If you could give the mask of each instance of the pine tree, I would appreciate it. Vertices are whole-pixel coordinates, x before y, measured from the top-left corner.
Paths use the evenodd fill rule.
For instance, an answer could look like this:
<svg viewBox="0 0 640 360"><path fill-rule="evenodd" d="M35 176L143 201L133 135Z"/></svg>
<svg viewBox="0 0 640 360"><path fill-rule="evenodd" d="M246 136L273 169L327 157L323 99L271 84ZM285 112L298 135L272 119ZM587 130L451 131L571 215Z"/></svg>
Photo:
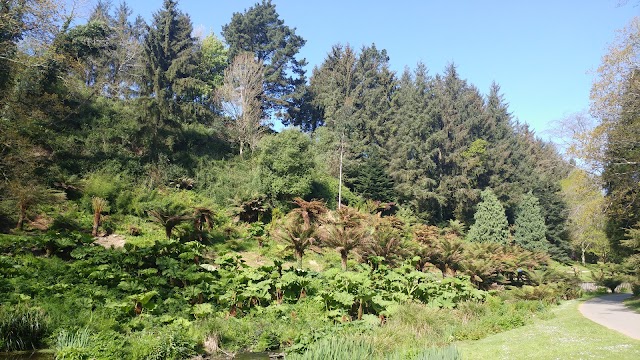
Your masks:
<svg viewBox="0 0 640 360"><path fill-rule="evenodd" d="M230 23L222 27L222 34L229 47L229 58L233 59L237 55L243 52L251 52L266 66L264 75L265 83L264 89L266 110L283 119L285 125L291 121L286 115L294 112L290 109L296 102L294 96L301 96L304 91L296 91L305 86L304 67L306 63L306 59L297 59L296 56L305 42L303 38L295 33L295 28L290 28L284 24L271 0L264 0L260 3L257 3L243 13L234 13Z"/></svg>
<svg viewBox="0 0 640 360"><path fill-rule="evenodd" d="M470 241L481 242L493 242L506 245L509 241L509 233L508 224L504 209L502 205L491 189L486 189L481 194L482 201L478 204L476 212L474 216L475 222L471 227L468 233L467 237Z"/></svg>
<svg viewBox="0 0 640 360"><path fill-rule="evenodd" d="M531 194L527 194L521 202L516 215L515 224L516 228L514 237L515 243L526 249L534 251L546 251L549 246L546 236L547 227L542 214L538 199Z"/></svg>

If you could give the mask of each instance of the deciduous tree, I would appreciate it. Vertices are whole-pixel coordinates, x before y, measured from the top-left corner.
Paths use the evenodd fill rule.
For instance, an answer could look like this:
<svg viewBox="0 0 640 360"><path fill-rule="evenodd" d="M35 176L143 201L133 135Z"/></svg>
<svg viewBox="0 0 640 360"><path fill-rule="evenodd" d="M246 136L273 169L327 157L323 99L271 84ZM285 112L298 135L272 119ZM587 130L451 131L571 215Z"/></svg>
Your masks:
<svg viewBox="0 0 640 360"><path fill-rule="evenodd" d="M569 212L569 226L571 238L571 243L580 253L580 259L584 265L586 262L586 254L591 253L595 254L599 257L601 261L606 261L609 246L605 231L606 220L605 211L605 199L596 179L585 171L580 169L575 169L561 183L563 194L568 206Z"/></svg>
<svg viewBox="0 0 640 360"><path fill-rule="evenodd" d="M305 85L304 71L305 60L296 57L301 48L305 44L305 40L295 32L295 28L288 27L277 13L275 5L269 0L264 0L241 13L234 13L230 22L222 28L222 34L229 47L229 57L233 58L244 52L252 52L257 60L265 65L264 70L264 109L288 122L286 110L295 103L292 98L297 88Z"/></svg>
<svg viewBox="0 0 640 360"><path fill-rule="evenodd" d="M261 101L263 90L263 65L259 60L255 60L253 53L245 52L237 55L231 64L225 71L222 85L218 90L218 97L223 110L231 119L230 125L233 134L239 145L239 152L242 156L245 145L249 147L253 153L261 136L267 128L262 122L262 113Z"/></svg>

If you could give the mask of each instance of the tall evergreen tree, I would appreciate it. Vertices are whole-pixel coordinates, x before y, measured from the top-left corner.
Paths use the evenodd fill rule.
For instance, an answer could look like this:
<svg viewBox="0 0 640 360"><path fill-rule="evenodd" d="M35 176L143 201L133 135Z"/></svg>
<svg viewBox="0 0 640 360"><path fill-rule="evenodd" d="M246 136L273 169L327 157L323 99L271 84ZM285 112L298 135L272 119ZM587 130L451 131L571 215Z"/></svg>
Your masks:
<svg viewBox="0 0 640 360"><path fill-rule="evenodd" d="M191 36L192 26L189 16L177 10L177 0L165 0L162 9L154 14L152 23L148 30L144 43L144 76L141 85L142 104L145 111L142 120L143 130L149 137L149 156L152 161L157 161L160 154L174 143L176 134L172 134L179 126L197 114L197 104L195 100L204 86L200 80L193 77L197 72L195 39Z"/></svg>
<svg viewBox="0 0 640 360"><path fill-rule="evenodd" d="M528 250L543 251L547 251L549 245L546 239L546 234L547 230L541 210L538 199L531 194L526 194L521 202L515 220L515 230L514 239L515 243Z"/></svg>
<svg viewBox="0 0 640 360"><path fill-rule="evenodd" d="M474 141L478 139L479 128L482 123L484 101L475 87L468 85L466 81L460 78L455 65L451 64L447 68L444 75L436 77L436 98L439 103L436 118L438 123L437 130L434 135L437 139L439 151L435 159L436 165L436 171L439 181L436 191L447 201L440 205L438 220L443 221L454 218L466 222L470 222L473 204L477 202L479 191L474 188L473 180L466 173L463 165L464 155Z"/></svg>
<svg viewBox="0 0 640 360"><path fill-rule="evenodd" d="M502 205L495 195L490 189L486 189L481 194L482 201L478 204L476 212L474 216L475 222L470 228L467 237L470 241L481 242L493 242L506 245L509 241L509 233L508 224L504 209Z"/></svg>
<svg viewBox="0 0 640 360"><path fill-rule="evenodd" d="M353 170L350 179L351 186L355 192L365 198L379 201L388 202L392 201L396 198L393 189L393 181L388 174L379 156L376 152L372 152Z"/></svg>
<svg viewBox="0 0 640 360"><path fill-rule="evenodd" d="M428 75L426 68L423 64L419 64L413 73L407 69L400 78L392 98L390 123L388 127L388 143L389 163L388 170L395 184L395 189L401 203L407 205L424 220L432 221L434 213L446 200L433 190L437 187L436 168L435 161L439 152L437 140L435 136L436 128L435 107L433 81Z"/></svg>
<svg viewBox="0 0 640 360"><path fill-rule="evenodd" d="M269 0L264 0L260 3L257 3L243 13L234 13L230 23L222 27L222 34L229 47L229 58L233 59L238 54L244 52L254 53L257 59L265 65L264 81L264 90L265 110L281 118L286 125L293 121L289 116L297 111L293 109L297 103L296 99L304 93L299 89L304 87L306 81L304 68L307 60L295 58L306 41L295 33L295 28L287 27L277 12L275 5Z"/></svg>
<svg viewBox="0 0 640 360"><path fill-rule="evenodd" d="M335 45L321 66L314 69L313 75L310 81L310 90L313 94L313 104L318 110L317 115L321 116L326 127L340 143L333 144L333 149L344 149L344 167L348 173L353 173L363 160L375 153L385 168L387 161L388 123L391 99L395 81L394 75L388 68L389 59L385 50L378 50L375 46L363 47L359 54L349 46Z"/></svg>

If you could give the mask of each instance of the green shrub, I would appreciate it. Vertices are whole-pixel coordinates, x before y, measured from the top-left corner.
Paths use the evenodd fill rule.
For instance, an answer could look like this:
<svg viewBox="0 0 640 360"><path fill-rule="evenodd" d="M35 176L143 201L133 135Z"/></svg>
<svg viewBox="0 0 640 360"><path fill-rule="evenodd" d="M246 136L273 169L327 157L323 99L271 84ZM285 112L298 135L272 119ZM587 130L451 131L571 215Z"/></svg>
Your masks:
<svg viewBox="0 0 640 360"><path fill-rule="evenodd" d="M640 282L636 282L631 285L631 289L634 296L640 296Z"/></svg>
<svg viewBox="0 0 640 360"><path fill-rule="evenodd" d="M196 341L188 336L187 330L179 326L174 325L162 328L158 327L150 330L145 329L134 336L132 343L136 345L132 347L131 360L170 360L174 359L176 360L189 358L195 355Z"/></svg>
<svg viewBox="0 0 640 360"><path fill-rule="evenodd" d="M84 186L84 196L90 201L92 197L99 197L107 200L113 203L119 191L123 186L120 176L105 172L96 172L91 174L85 179Z"/></svg>
<svg viewBox="0 0 640 360"><path fill-rule="evenodd" d="M93 342L92 347L92 354L97 359L124 359L129 357L130 355L126 350L130 350L128 342L126 341L125 336L115 331L107 331L105 332L101 332L95 335L92 339Z"/></svg>
<svg viewBox="0 0 640 360"><path fill-rule="evenodd" d="M34 247L36 247L39 242L39 237L35 236L24 235L20 235L0 234L0 254L8 254L15 255L29 250Z"/></svg>
<svg viewBox="0 0 640 360"><path fill-rule="evenodd" d="M605 287L611 291L611 293L615 293L615 289L624 282L621 278L613 277L606 277L599 279L596 281L596 285Z"/></svg>
<svg viewBox="0 0 640 360"><path fill-rule="evenodd" d="M48 334L48 318L42 309L23 306L8 307L4 306L0 306L0 351L18 351L39 348Z"/></svg>
<svg viewBox="0 0 640 360"><path fill-rule="evenodd" d="M547 285L531 286L525 285L525 286L511 290L513 295L516 299L525 300L536 300L543 301L546 303L557 303L560 296L558 292L553 286Z"/></svg>
<svg viewBox="0 0 640 360"><path fill-rule="evenodd" d="M66 213L60 213L55 215L52 223L49 229L55 232L62 232L60 231L70 232L74 231L77 232L89 229L91 228L91 225L87 222L84 223L81 221L84 216L77 216L80 214Z"/></svg>
<svg viewBox="0 0 640 360"><path fill-rule="evenodd" d="M622 265L618 264L598 264L596 271L592 271L592 275L595 281L596 285L604 287L608 289L613 293L615 293L615 289L624 282L626 278L624 273L624 269Z"/></svg>

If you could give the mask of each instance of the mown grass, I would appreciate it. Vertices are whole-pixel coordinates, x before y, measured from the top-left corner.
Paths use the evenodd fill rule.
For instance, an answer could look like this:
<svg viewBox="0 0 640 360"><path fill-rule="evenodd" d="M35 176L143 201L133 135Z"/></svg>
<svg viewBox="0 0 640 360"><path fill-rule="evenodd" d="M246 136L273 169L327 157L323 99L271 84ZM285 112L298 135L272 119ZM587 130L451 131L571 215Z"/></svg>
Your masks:
<svg viewBox="0 0 640 360"><path fill-rule="evenodd" d="M574 262L570 264L562 264L552 260L550 267L558 271L569 274L576 275L584 282L594 282L593 273L592 274L593 268L592 264L588 264L588 266L584 266L579 262Z"/></svg>
<svg viewBox="0 0 640 360"><path fill-rule="evenodd" d="M576 300L564 303L554 310L552 320L536 319L529 325L499 334L493 335L481 340L460 342L456 345L466 360L480 359L629 359L640 359L640 341L632 339L626 336L597 324L583 317L578 309L580 301Z"/></svg>

